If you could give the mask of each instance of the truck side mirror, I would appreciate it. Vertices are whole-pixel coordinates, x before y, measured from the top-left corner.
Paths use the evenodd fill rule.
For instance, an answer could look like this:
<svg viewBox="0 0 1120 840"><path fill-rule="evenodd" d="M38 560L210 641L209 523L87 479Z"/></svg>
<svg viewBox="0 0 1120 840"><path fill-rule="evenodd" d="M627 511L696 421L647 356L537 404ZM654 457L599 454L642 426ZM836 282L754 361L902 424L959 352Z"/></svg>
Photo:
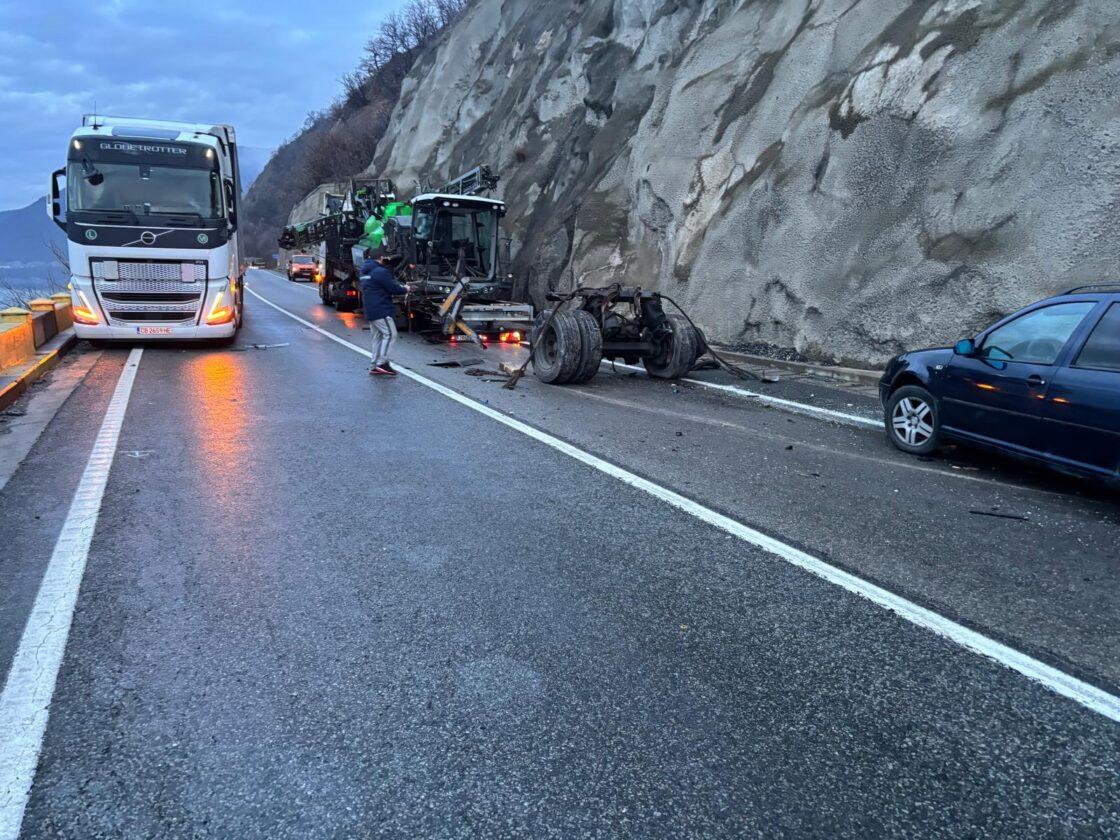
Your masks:
<svg viewBox="0 0 1120 840"><path fill-rule="evenodd" d="M61 229L65 230L66 224L62 217L61 189L59 185L59 178L65 176L65 167L52 172L51 177L49 191L48 195L47 210L48 215Z"/></svg>
<svg viewBox="0 0 1120 840"><path fill-rule="evenodd" d="M970 338L958 340L954 346L954 354L964 357L970 357L974 355L976 351L975 341Z"/></svg>
<svg viewBox="0 0 1120 840"><path fill-rule="evenodd" d="M228 210L229 226L231 233L237 230L237 221L236 198L232 181L227 179L224 183L226 202Z"/></svg>

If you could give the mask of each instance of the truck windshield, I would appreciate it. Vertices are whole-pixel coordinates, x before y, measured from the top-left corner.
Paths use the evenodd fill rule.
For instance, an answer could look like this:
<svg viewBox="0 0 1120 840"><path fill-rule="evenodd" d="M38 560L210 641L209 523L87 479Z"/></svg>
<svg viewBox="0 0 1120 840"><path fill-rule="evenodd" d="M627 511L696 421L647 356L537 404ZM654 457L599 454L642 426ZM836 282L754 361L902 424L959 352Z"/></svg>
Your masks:
<svg viewBox="0 0 1120 840"><path fill-rule="evenodd" d="M90 183L81 163L72 161L68 166L67 179L68 210L73 211L126 211L141 217L153 214L191 214L208 219L219 219L223 213L220 173L208 169L128 163L96 162L96 169L105 177L96 184Z"/></svg>

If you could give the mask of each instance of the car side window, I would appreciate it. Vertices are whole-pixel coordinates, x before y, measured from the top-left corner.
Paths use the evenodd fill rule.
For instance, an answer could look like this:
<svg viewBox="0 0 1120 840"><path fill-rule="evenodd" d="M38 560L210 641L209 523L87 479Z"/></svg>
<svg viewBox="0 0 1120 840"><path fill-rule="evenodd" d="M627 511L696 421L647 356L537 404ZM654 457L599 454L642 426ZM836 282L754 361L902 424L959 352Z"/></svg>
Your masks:
<svg viewBox="0 0 1120 840"><path fill-rule="evenodd" d="M1056 304L1031 311L996 329L987 336L983 343L979 355L983 358L995 361L1014 361L1034 364L1049 365L1054 363L1071 336L1083 320L1097 304L1093 301Z"/></svg>
<svg viewBox="0 0 1120 840"><path fill-rule="evenodd" d="M1094 328L1081 351L1075 363L1075 367L1114 371L1120 371L1120 303L1114 303Z"/></svg>

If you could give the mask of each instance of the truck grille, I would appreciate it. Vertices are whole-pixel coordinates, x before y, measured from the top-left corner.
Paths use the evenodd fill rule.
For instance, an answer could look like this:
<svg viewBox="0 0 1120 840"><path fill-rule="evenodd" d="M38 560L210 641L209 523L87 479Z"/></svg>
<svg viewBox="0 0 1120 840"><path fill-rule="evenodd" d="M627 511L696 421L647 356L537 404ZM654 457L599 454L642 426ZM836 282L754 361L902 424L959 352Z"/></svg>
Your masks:
<svg viewBox="0 0 1120 840"><path fill-rule="evenodd" d="M203 261L117 260L101 258L90 259L92 276L96 279L111 281L135 280L140 281L165 281L190 282L207 279L207 263Z"/></svg>
<svg viewBox="0 0 1120 840"><path fill-rule="evenodd" d="M181 262L176 261L90 259L94 287L113 325L159 322L168 323L186 323L196 321L206 292L207 265L205 261Z"/></svg>

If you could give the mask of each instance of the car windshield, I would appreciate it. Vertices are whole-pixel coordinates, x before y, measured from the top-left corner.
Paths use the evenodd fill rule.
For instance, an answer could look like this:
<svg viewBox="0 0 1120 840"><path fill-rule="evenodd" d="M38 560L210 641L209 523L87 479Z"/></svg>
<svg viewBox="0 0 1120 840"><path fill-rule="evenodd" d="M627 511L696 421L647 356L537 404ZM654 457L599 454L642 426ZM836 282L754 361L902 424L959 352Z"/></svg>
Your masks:
<svg viewBox="0 0 1120 840"><path fill-rule="evenodd" d="M295 264L306 265L310 265L313 261L311 257L302 255L292 257L292 262Z"/></svg>
<svg viewBox="0 0 1120 840"><path fill-rule="evenodd" d="M223 210L220 175L217 171L198 168L153 165L138 163L97 162L95 171L104 177L91 179L81 163L70 162L67 174L68 210L75 211L127 212L141 218L153 214L189 214L210 219L221 218Z"/></svg>

